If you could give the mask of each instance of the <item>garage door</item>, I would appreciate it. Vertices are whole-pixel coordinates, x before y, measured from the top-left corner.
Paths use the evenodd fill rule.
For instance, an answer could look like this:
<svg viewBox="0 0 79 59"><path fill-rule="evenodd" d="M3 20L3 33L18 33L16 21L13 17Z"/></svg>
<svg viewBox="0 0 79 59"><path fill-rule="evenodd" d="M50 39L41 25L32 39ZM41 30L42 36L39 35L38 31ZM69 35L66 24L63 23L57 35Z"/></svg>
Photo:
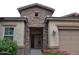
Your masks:
<svg viewBox="0 0 79 59"><path fill-rule="evenodd" d="M76 30L72 29L74 30L66 29L62 29L60 30L59 31L59 43L60 41L59 45L60 43L60 48L61 50L65 50L71 53L72 54L79 54L79 30Z"/></svg>

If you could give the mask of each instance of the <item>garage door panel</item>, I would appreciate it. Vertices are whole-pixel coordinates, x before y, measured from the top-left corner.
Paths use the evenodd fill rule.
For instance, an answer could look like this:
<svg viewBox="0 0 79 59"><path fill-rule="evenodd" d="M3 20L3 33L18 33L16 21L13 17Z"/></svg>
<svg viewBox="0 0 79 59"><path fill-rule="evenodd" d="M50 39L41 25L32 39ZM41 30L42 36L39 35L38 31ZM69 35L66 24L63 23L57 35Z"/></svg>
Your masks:
<svg viewBox="0 0 79 59"><path fill-rule="evenodd" d="M67 30L63 29L65 30L59 30L59 40L60 44L59 42L60 46L60 49L69 51L70 52L73 54L79 54L79 30L72 30L68 29L70 30L66 29Z"/></svg>

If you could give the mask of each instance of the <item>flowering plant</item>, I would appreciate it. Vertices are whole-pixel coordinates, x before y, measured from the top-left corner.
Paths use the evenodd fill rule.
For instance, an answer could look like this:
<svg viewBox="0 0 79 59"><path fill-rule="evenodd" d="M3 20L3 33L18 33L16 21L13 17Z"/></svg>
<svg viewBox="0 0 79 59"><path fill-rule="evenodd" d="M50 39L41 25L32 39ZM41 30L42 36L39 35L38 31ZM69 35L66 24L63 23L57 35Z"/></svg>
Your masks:
<svg viewBox="0 0 79 59"><path fill-rule="evenodd" d="M48 55L68 55L70 54L66 51L57 49L44 49L43 52Z"/></svg>

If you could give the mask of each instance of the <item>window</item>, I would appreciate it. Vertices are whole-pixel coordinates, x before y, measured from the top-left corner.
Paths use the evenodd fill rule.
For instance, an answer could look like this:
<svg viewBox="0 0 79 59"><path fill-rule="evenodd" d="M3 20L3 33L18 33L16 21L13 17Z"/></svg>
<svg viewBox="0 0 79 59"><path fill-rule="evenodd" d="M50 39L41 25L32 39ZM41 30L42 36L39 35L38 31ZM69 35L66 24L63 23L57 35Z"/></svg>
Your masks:
<svg viewBox="0 0 79 59"><path fill-rule="evenodd" d="M35 16L38 16L38 12L35 12Z"/></svg>
<svg viewBox="0 0 79 59"><path fill-rule="evenodd" d="M4 39L9 39L13 40L14 30L14 28L8 27L10 28L6 27L5 30L4 35Z"/></svg>

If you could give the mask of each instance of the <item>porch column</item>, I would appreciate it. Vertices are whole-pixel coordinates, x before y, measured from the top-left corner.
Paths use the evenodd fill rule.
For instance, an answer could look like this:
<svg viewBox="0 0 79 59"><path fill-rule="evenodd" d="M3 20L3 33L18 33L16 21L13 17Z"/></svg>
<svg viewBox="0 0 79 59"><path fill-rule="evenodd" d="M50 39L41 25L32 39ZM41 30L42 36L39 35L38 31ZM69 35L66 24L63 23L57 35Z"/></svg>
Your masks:
<svg viewBox="0 0 79 59"><path fill-rule="evenodd" d="M28 22L25 27L25 41L24 39L25 50L24 54L29 54L30 52L30 37L28 36L30 36L29 32L30 32L28 25Z"/></svg>
<svg viewBox="0 0 79 59"><path fill-rule="evenodd" d="M43 29L43 48L47 48L48 46L48 39L47 35L48 37L47 25L46 23L45 26Z"/></svg>

